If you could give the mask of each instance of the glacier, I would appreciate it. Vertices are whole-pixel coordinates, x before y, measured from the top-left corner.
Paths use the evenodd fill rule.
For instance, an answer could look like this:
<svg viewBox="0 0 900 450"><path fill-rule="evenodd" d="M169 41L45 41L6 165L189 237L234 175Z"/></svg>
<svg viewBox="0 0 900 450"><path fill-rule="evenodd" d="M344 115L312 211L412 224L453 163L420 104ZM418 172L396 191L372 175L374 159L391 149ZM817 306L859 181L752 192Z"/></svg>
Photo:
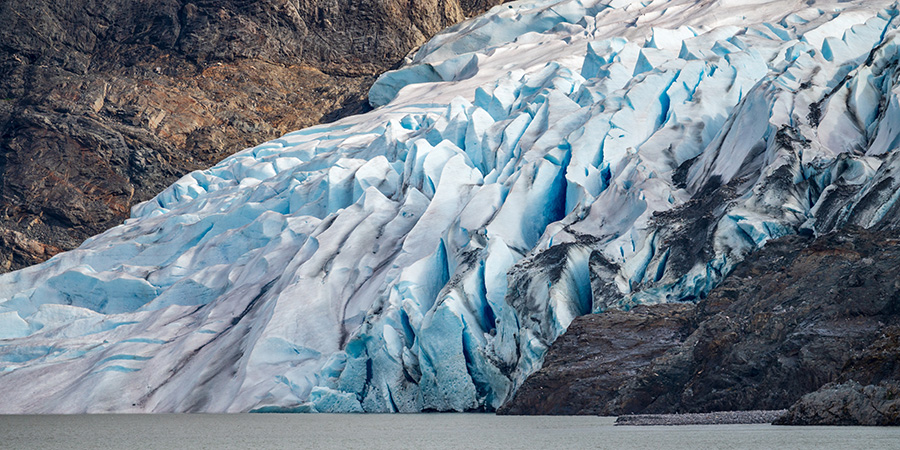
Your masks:
<svg viewBox="0 0 900 450"><path fill-rule="evenodd" d="M548 345L579 315L649 303L700 301L743 258L774 238L794 233L821 234L846 226L900 227L900 152L900 35L897 2L870 0L643 0L522 0L501 5L443 32L421 47L400 69L382 75L369 92L375 111L292 133L235 154L210 169L190 173L150 201L137 205L124 223L43 264L0 276L0 392L2 413L155 412L390 412L494 410L539 366Z"/></svg>

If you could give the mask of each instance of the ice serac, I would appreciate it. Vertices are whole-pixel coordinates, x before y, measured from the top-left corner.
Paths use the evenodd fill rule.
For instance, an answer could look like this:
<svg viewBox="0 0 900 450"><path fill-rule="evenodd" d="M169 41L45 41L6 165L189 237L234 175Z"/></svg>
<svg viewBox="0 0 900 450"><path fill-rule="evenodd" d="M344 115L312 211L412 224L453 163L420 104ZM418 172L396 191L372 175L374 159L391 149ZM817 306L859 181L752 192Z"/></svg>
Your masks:
<svg viewBox="0 0 900 450"><path fill-rule="evenodd" d="M547 347L579 315L642 304L699 301L743 258L773 238L795 233L822 233L848 225L882 229L900 225L896 148L900 133L898 6L888 1L630 1L546 0L507 3L437 35L400 69L383 75L370 92L377 111L300 131L238 153L210 169L189 174L150 201L136 207L126 223L42 264L0 278L0 412L219 411L401 412L496 409L539 367Z"/></svg>

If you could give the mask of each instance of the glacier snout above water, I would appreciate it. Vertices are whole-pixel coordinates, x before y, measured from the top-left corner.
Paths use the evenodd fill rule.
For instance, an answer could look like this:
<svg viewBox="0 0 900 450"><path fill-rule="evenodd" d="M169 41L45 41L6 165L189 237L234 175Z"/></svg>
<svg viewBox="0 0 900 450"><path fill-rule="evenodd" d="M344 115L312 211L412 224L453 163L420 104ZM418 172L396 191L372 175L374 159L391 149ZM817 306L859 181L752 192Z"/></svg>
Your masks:
<svg viewBox="0 0 900 450"><path fill-rule="evenodd" d="M191 173L152 200L134 208L131 220L48 262L0 277L0 388L2 412L247 411L394 412L495 409L539 366L546 348L577 315L646 303L701 300L742 258L774 238L793 233L823 233L848 225L879 228L898 226L900 152L900 41L897 3L877 1L558 0L510 2L437 35L401 69L383 75L370 92L376 111L293 133L236 154L211 169Z"/></svg>

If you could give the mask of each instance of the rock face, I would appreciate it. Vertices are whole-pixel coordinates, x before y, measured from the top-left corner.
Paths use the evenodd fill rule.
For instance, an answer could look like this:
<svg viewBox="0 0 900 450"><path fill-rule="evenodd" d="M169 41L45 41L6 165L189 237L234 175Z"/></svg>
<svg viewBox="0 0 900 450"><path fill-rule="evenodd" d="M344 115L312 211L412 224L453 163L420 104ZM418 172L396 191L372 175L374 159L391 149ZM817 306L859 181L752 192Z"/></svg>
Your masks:
<svg viewBox="0 0 900 450"><path fill-rule="evenodd" d="M367 109L366 92L377 74L396 64L410 51L438 31L497 3L501 0L359 1L342 0L189 2L174 0L92 2L84 0L54 1L40 0L33 2L0 1L0 272L21 268L46 259L126 219L132 205L148 199L189 171L209 166L236 151L298 129Z"/></svg>
<svg viewBox="0 0 900 450"><path fill-rule="evenodd" d="M532 375L518 391L514 400L497 410L498 414L536 414L547 415L602 414L606 412L606 403L614 399L624 383L633 378L645 368L647 363L683 342L693 329L690 321L694 313L694 304L665 304L654 306L640 306L628 312L618 311L582 316L574 320L567 331L549 349L541 370Z"/></svg>
<svg viewBox="0 0 900 450"><path fill-rule="evenodd" d="M900 242L896 232L849 230L817 238L794 236L774 240L739 266L728 278L694 309L662 305L577 319L551 349L544 367L527 380L514 399L503 408L505 412L536 414L606 414L697 412L787 408L803 396L830 382L855 380L871 385L900 379L898 328L900 324L900 282L895 275L900 259ZM791 423L813 423L830 414L834 423L882 423L858 411L891 398L891 388L851 385L810 396L793 409ZM637 336L656 336L633 347L627 337L633 333ZM585 358L585 353L596 347L603 358ZM826 409L818 416L808 411ZM827 413L837 408L843 415ZM624 343L618 349L610 343Z"/></svg>
<svg viewBox="0 0 900 450"><path fill-rule="evenodd" d="M806 395L793 405L787 413L774 423L781 425L855 425L878 426L900 426L900 384L895 382L864 386L854 381L844 383L830 383L817 391Z"/></svg>

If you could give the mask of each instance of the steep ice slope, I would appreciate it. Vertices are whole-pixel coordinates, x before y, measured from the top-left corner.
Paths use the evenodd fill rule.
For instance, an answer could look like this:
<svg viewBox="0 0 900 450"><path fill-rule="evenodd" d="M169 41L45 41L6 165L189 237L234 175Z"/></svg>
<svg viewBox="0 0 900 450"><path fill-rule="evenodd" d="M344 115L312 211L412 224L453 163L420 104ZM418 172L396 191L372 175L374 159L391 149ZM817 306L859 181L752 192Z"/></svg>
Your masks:
<svg viewBox="0 0 900 450"><path fill-rule="evenodd" d="M700 300L737 262L772 238L796 232L815 233L850 224L874 227L897 226L899 104L895 88L898 62L897 5L880 1L562 1L516 1L452 28L422 47L406 67L383 76L369 94L379 109L329 125L302 130L242 152L205 171L190 174L152 200L135 208L127 222L44 264L0 277L0 412L323 410L327 411L393 411L494 409L538 366L547 346L577 315L635 304Z"/></svg>

